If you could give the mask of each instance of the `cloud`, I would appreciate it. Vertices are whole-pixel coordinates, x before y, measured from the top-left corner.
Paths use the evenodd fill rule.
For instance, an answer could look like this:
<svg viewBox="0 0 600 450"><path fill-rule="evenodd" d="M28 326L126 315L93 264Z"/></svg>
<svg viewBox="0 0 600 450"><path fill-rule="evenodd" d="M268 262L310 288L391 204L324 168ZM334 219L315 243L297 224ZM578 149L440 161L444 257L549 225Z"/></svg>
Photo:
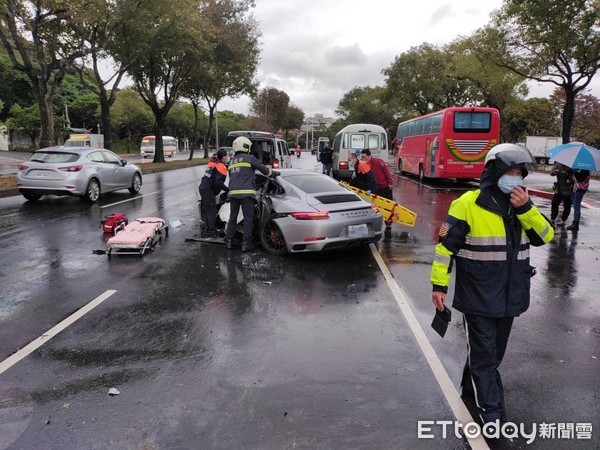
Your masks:
<svg viewBox="0 0 600 450"><path fill-rule="evenodd" d="M429 22L428 20L428 25L434 25L439 24L445 20L450 19L456 16L456 15L451 4L446 3L434 11L430 17Z"/></svg>

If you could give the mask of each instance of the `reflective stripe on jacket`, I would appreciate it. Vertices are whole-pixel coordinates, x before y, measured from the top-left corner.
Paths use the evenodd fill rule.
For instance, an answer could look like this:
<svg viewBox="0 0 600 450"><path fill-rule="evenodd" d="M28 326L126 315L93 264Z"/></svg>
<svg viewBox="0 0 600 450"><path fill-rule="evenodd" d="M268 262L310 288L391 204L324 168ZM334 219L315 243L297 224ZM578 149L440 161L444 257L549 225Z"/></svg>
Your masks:
<svg viewBox="0 0 600 450"><path fill-rule="evenodd" d="M494 194L490 189L467 192L451 203L447 219L441 226L430 278L435 290L446 292L451 277L452 263L456 264L456 280L453 307L462 312L491 317L518 316L529 308L530 278L534 274L529 259L530 243L541 245L550 241L554 236L554 230L545 218L531 202L513 210L507 199L501 199L508 208L504 214L500 205L494 211Z"/></svg>
<svg viewBox="0 0 600 450"><path fill-rule="evenodd" d="M238 152L234 156L228 168L229 174L229 195L234 198L253 197L256 195L255 174L255 169L267 176L271 176L272 172L270 168L262 164L251 154L242 152Z"/></svg>
<svg viewBox="0 0 600 450"><path fill-rule="evenodd" d="M226 192L229 190L225 184L227 173L227 167L221 162L210 161L204 174L199 187L200 190L209 189L216 195L222 190Z"/></svg>

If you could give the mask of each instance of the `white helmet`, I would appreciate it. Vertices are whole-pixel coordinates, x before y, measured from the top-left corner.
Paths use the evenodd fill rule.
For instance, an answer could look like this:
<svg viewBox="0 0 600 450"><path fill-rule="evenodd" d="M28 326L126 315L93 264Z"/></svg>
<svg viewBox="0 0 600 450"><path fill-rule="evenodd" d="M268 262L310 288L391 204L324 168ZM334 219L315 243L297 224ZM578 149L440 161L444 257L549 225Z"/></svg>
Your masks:
<svg viewBox="0 0 600 450"><path fill-rule="evenodd" d="M252 143L248 138L241 136L236 138L233 142L232 147L235 153L236 152L242 152L249 153Z"/></svg>
<svg viewBox="0 0 600 450"><path fill-rule="evenodd" d="M500 161L509 167L521 164L531 164L536 162L528 150L522 146L515 144L505 143L494 146L487 154L485 158L485 166L487 167L489 162L496 160Z"/></svg>

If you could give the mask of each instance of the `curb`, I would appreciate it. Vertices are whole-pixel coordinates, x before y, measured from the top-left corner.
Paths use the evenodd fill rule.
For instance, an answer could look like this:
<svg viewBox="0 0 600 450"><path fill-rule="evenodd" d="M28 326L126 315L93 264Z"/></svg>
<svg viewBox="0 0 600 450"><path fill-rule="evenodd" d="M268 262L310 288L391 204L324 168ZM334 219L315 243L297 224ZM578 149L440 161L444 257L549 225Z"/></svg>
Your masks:
<svg viewBox="0 0 600 450"><path fill-rule="evenodd" d="M532 195L544 198L551 199L553 198L553 194L552 192L548 192L535 189L531 189L529 188L527 189L530 195Z"/></svg>

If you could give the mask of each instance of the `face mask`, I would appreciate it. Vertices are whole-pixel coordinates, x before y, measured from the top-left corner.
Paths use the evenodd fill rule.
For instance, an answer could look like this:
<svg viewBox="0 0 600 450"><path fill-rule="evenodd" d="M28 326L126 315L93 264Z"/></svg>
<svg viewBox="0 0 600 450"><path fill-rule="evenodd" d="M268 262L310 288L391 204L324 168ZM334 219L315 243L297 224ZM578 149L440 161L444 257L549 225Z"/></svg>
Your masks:
<svg viewBox="0 0 600 450"><path fill-rule="evenodd" d="M502 175L498 181L498 185L501 191L506 194L510 194L514 188L522 184L523 177L519 175Z"/></svg>

